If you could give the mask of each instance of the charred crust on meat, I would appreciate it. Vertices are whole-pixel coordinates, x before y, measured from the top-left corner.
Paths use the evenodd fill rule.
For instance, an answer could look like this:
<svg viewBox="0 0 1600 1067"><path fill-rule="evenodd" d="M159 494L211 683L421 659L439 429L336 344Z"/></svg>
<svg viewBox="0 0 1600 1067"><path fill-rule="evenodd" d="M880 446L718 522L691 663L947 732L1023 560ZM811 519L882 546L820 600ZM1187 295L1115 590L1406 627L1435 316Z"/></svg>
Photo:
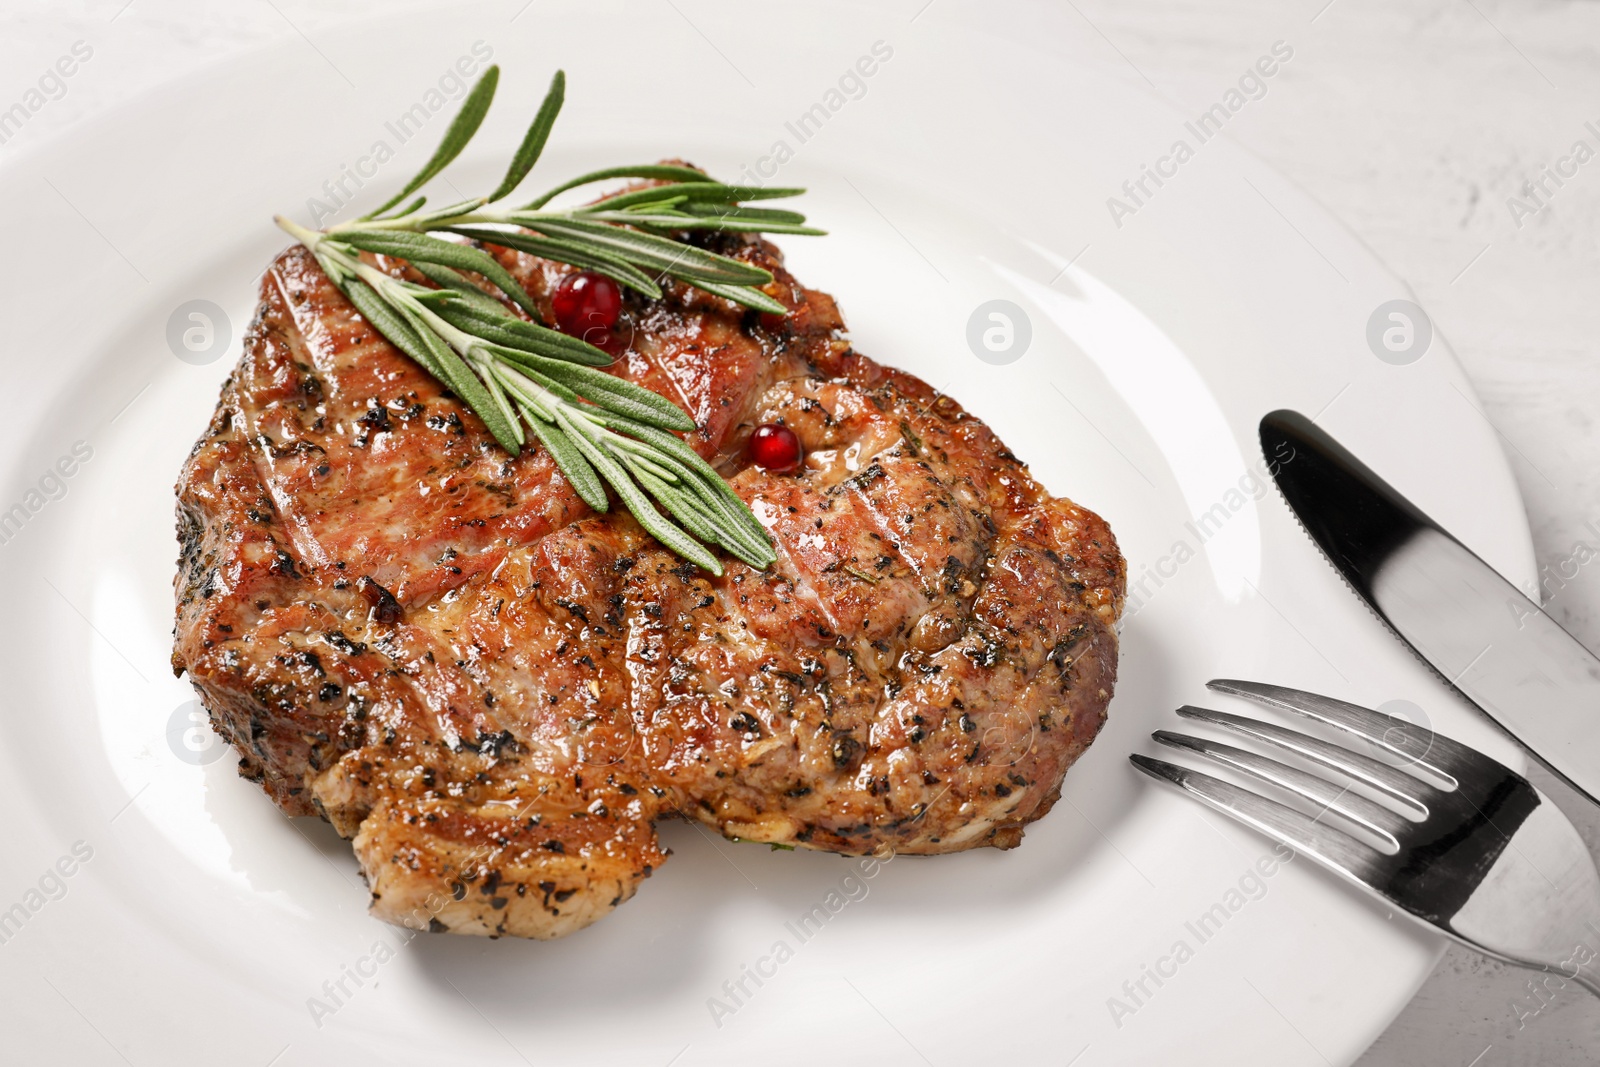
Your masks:
<svg viewBox="0 0 1600 1067"><path fill-rule="evenodd" d="M861 751L861 744L849 730L834 730L832 734L831 757L835 768L841 770L852 767L859 758Z"/></svg>
<svg viewBox="0 0 1600 1067"><path fill-rule="evenodd" d="M402 606L390 591L369 576L363 576L358 580L357 588L364 598L370 610L370 617L373 621L383 624L399 623L405 615Z"/></svg>

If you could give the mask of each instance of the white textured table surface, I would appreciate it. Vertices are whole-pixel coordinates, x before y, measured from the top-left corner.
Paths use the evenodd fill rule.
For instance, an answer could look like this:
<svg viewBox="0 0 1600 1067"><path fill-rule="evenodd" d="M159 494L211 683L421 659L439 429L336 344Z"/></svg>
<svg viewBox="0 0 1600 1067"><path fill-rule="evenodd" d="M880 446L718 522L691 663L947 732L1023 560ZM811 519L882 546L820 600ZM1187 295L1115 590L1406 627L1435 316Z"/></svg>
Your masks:
<svg viewBox="0 0 1600 1067"><path fill-rule="evenodd" d="M1076 11L1105 38L1107 57L1129 63L1164 96L1187 111L1203 109L1275 40L1292 45L1296 61L1227 130L1328 206L1406 281L1463 361L1518 476L1553 612L1591 647L1600 647L1600 567L1574 565L1575 544L1600 545L1600 299L1600 158L1589 161L1535 202L1522 189L1557 165L1580 137L1600 148L1600 88L1600 4L1562 0L1077 0ZM0 150L0 162L137 92L265 41L300 35L313 48L319 28L401 5L367 0L261 0L203 4L193 0L0 0L0 111L18 101L75 42L86 41L93 54ZM1483 1067L1580 1064L1600 1060L1600 1003L1572 988L1533 998L1528 974L1452 948L1418 996L1361 1061L1363 1067ZM1600 823L1541 775L1537 782L1580 819L1592 849L1600 848Z"/></svg>

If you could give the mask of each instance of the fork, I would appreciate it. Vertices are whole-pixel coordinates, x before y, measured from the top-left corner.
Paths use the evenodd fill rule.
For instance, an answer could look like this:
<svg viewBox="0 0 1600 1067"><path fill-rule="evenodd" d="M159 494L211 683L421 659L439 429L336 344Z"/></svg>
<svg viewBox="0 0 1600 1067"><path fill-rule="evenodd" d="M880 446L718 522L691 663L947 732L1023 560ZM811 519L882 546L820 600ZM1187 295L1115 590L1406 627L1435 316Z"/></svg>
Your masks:
<svg viewBox="0 0 1600 1067"><path fill-rule="evenodd" d="M1299 852L1467 946L1519 966L1556 971L1600 997L1600 981L1585 968L1600 962L1600 877L1578 832L1557 807L1522 776L1474 749L1398 718L1317 694L1249 681L1213 680L1207 688L1296 714L1348 733L1401 761L1403 766L1264 721L1190 706L1177 709L1179 717L1220 727L1344 777L1387 801L1381 804L1347 785L1236 746L1160 729L1152 735L1160 744L1193 753L1294 795L1320 809L1316 817L1216 777L1137 753L1129 756L1137 768ZM1324 819L1330 813L1357 830L1353 833Z"/></svg>

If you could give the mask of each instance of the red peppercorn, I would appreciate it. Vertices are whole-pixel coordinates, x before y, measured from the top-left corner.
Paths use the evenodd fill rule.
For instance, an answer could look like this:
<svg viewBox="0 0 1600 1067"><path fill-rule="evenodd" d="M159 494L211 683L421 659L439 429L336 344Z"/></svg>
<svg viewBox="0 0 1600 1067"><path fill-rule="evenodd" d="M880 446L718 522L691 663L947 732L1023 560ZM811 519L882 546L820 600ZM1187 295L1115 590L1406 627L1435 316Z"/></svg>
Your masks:
<svg viewBox="0 0 1600 1067"><path fill-rule="evenodd" d="M598 343L616 322L621 310L621 294L617 283L607 276L591 272L582 272L566 276L552 296L552 304L557 327L563 332Z"/></svg>
<svg viewBox="0 0 1600 1067"><path fill-rule="evenodd" d="M803 457L803 450L798 437L791 429L779 423L766 423L757 427L750 436L747 447L748 454L754 463L774 473L784 473L797 469Z"/></svg>

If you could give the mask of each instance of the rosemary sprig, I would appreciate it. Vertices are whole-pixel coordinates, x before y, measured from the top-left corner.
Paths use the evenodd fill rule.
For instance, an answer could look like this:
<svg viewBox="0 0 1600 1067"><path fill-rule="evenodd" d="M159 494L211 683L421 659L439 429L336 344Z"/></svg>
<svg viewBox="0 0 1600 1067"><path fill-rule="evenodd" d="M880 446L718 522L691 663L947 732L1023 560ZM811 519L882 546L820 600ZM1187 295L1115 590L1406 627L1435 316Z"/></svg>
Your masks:
<svg viewBox="0 0 1600 1067"><path fill-rule="evenodd" d="M694 421L670 400L598 369L612 361L600 348L542 325L536 304L511 274L482 249L460 239L512 248L599 273L651 300L662 297L661 282L668 277L761 312L787 314L787 308L762 289L774 280L768 270L691 245L680 235L700 231L818 234L798 212L746 206L744 202L795 196L803 189L726 185L693 168L660 164L606 168L566 181L519 208L493 206L513 194L539 159L564 100L565 78L559 71L502 180L492 194L426 212L424 195L394 210L453 162L481 125L498 86L498 67L491 67L471 90L432 158L391 200L359 219L316 232L279 216L276 223L303 244L372 326L458 396L513 456L534 439L545 447L583 500L598 512L609 509L608 486L650 534L671 550L716 575L724 573L711 544L760 569L776 560L769 535L727 483L675 433L694 430ZM659 183L571 209L547 207L561 193L619 177ZM433 284L423 285L392 276L362 261L362 251L405 260ZM483 278L528 316L520 317L471 277Z"/></svg>

